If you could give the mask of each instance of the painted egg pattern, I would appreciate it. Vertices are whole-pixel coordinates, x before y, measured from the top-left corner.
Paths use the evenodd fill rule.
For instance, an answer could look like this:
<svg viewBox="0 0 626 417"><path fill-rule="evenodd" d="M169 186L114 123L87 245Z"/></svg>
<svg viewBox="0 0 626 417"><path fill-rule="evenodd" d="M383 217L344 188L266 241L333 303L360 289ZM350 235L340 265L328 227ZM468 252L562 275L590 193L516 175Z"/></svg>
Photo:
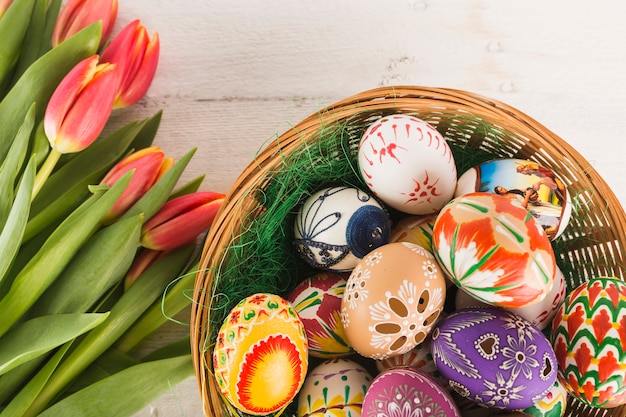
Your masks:
<svg viewBox="0 0 626 417"><path fill-rule="evenodd" d="M442 417L460 417L461 415L450 394L426 374L413 368L407 367L400 367L386 370L377 375L366 393L363 403L362 416L367 417L412 417L419 416Z"/></svg>
<svg viewBox="0 0 626 417"><path fill-rule="evenodd" d="M297 253L312 266L319 269L341 272L348 272L370 251L389 242L391 223L389 216L379 203L367 193L357 188L342 186L326 188L310 196L303 204L297 214L294 227L295 238L294 243Z"/></svg>
<svg viewBox="0 0 626 417"><path fill-rule="evenodd" d="M571 216L572 206L565 185L553 171L529 160L517 159L498 159L480 164L464 173L459 177L455 193L455 197L477 191L493 193L517 200L529 211L545 231L547 236L552 240L559 236L565 229Z"/></svg>
<svg viewBox="0 0 626 417"><path fill-rule="evenodd" d="M552 330L552 340L559 367L559 374L563 383L570 393L584 403L597 407L608 408L626 404L626 283L616 278L594 278L576 288L568 295L554 318Z"/></svg>
<svg viewBox="0 0 626 417"><path fill-rule="evenodd" d="M556 268L554 253L550 242L543 230L535 221L531 214L518 203L498 195L487 193L473 193L456 198L443 208L436 218L433 233L433 252L446 274L457 286L478 299L492 305L508 308L520 307L541 301L548 294L552 287Z"/></svg>
<svg viewBox="0 0 626 417"><path fill-rule="evenodd" d="M516 308L507 308L507 310L523 317L531 322L542 330L550 325L558 309L565 298L566 292L565 278L557 266L553 287L548 295L542 301L529 305ZM455 296L455 308L458 309L473 307L490 307L490 305L476 299L464 291L459 289Z"/></svg>
<svg viewBox="0 0 626 417"><path fill-rule="evenodd" d="M341 307L341 318L348 341L355 351L366 357L381 359L408 352L425 339L442 312L446 292L445 279L432 254L420 246L405 242L395 242L380 247L368 254L355 268L348 279Z"/></svg>
<svg viewBox="0 0 626 417"><path fill-rule="evenodd" d="M531 407L524 409L524 412L534 417L562 417L565 413L567 405L567 400L568 396L567 391L558 378L557 379L544 398L540 400Z"/></svg>
<svg viewBox="0 0 626 417"><path fill-rule="evenodd" d="M370 125L365 131L360 141L358 153L358 162L361 175L371 191L389 206L408 214L429 214L436 213L452 198L456 186L457 174L456 167L450 147L440 133L426 122L410 115L397 114L384 117Z"/></svg>
<svg viewBox="0 0 626 417"><path fill-rule="evenodd" d="M310 371L298 397L298 417L360 417L364 396L373 379L370 373L361 365L351 360L342 358L337 358L323 362Z"/></svg>
<svg viewBox="0 0 626 417"><path fill-rule="evenodd" d="M556 359L549 341L534 325L522 317L498 308L460 309L439 322L433 331L431 347L436 366L444 377L448 379L451 387L460 395L488 407L512 410L527 408L543 398L557 378Z"/></svg>
<svg viewBox="0 0 626 417"><path fill-rule="evenodd" d="M298 314L303 323L307 336L310 356L322 358L327 358L344 356L354 352L347 342L340 315L341 305L346 283L346 279L342 275L330 272L320 272L308 278L295 287L287 298Z"/></svg>
<svg viewBox="0 0 626 417"><path fill-rule="evenodd" d="M287 301L277 295L258 293L245 298L232 309L219 330L213 355L213 365L216 381L223 395L239 410L255 415L264 415L279 410L293 400L304 382L308 364L308 348L304 327L296 312Z"/></svg>
<svg viewBox="0 0 626 417"><path fill-rule="evenodd" d="M416 244L423 247L429 251L432 251L432 233L436 215L425 215L423 216L409 216L402 219L394 226L391 233L390 242L407 242Z"/></svg>

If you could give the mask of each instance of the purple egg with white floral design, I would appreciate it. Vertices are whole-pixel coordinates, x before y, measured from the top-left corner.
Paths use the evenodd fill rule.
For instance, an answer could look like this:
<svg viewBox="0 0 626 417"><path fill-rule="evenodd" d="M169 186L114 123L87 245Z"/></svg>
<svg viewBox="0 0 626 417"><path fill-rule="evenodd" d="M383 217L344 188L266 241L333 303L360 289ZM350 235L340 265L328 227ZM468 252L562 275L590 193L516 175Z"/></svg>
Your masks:
<svg viewBox="0 0 626 417"><path fill-rule="evenodd" d="M494 308L471 308L458 310L439 322L433 330L431 348L435 364L444 378L448 380L451 387L461 396L471 399L481 405L493 408L512 410L528 408L544 397L555 381L557 374L555 354L548 340L536 326L526 319L514 313L493 307Z"/></svg>
<svg viewBox="0 0 626 417"><path fill-rule="evenodd" d="M366 417L414 417L419 416L442 417L462 417L450 394L426 373L410 367L398 367L385 370L376 376L364 396L361 416Z"/></svg>

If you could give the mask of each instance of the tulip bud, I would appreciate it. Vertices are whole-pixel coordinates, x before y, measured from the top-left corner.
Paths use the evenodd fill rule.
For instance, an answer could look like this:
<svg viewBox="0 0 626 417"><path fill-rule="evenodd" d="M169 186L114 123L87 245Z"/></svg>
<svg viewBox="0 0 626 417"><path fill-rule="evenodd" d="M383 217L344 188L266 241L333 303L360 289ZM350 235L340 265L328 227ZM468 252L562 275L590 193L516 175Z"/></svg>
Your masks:
<svg viewBox="0 0 626 417"><path fill-rule="evenodd" d="M158 250L171 250L194 242L200 234L210 227L226 195L214 192L196 192L172 199L164 204L159 211L144 224L142 231L141 245L146 248Z"/></svg>
<svg viewBox="0 0 626 417"><path fill-rule="evenodd" d="M108 223L122 215L152 187L165 172L172 166L174 162L173 158L165 158L165 153L158 147L154 146L139 150L129 155L120 161L106 174L100 183L111 186L127 172L135 170L129 184L121 196L111 209L103 221Z"/></svg>
<svg viewBox="0 0 626 417"><path fill-rule="evenodd" d="M91 24L100 21L102 22L102 34L100 42L100 47L102 47L108 39L113 29L117 15L118 5L118 0L68 0L60 12L54 27L52 35L52 46L55 46Z"/></svg>
<svg viewBox="0 0 626 417"><path fill-rule="evenodd" d="M54 92L49 101L44 117L44 130L52 148L61 154L78 152L86 148L96 139L103 129L111 113L114 99L115 87L119 82L119 73L113 64L98 64L98 55L94 55L77 64L64 78Z"/></svg>
<svg viewBox="0 0 626 417"><path fill-rule="evenodd" d="M127 107L139 101L146 93L155 75L159 57L160 45L158 34L155 32L151 40L146 29L138 19L127 25L111 42L102 53L102 61L116 64L120 69L122 76L120 85L117 91L114 107L119 108Z"/></svg>

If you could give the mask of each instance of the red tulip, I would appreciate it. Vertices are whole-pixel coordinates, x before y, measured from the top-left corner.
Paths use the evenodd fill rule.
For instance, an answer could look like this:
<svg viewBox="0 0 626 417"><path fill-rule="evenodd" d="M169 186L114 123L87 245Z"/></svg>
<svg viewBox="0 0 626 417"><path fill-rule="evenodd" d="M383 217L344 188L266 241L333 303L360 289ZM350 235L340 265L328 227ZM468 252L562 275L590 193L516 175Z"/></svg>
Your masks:
<svg viewBox="0 0 626 417"><path fill-rule="evenodd" d="M102 21L102 34L100 44L101 48L108 39L113 29L117 15L118 5L118 0L68 0L60 12L54 27L52 35L52 45L56 46L64 40L88 26L98 21Z"/></svg>
<svg viewBox="0 0 626 417"><path fill-rule="evenodd" d="M200 234L210 227L226 195L214 192L196 192L173 199L165 203L159 211L143 225L141 245L146 248L157 250L171 250L194 242Z"/></svg>
<svg viewBox="0 0 626 417"><path fill-rule="evenodd" d="M151 40L146 29L138 19L127 25L111 42L102 53L102 61L117 64L123 74L117 93L114 108L120 108L127 107L139 101L146 93L155 75L159 57L160 45L158 33L154 33Z"/></svg>
<svg viewBox="0 0 626 417"><path fill-rule="evenodd" d="M89 146L99 135L103 129L111 113L114 99L115 87L119 82L119 73L113 64L98 64L98 55L94 55L77 64L63 79L53 94L47 106L44 118L44 130L53 149L60 154L79 152Z"/></svg>
<svg viewBox="0 0 626 417"><path fill-rule="evenodd" d="M172 166L174 162L173 158L166 158L164 152L158 147L154 146L139 150L129 155L116 164L105 176L100 183L111 186L117 182L122 176L131 170L135 170L128 185L122 195L114 205L103 221L108 222L117 218L123 214L150 189L163 174Z"/></svg>

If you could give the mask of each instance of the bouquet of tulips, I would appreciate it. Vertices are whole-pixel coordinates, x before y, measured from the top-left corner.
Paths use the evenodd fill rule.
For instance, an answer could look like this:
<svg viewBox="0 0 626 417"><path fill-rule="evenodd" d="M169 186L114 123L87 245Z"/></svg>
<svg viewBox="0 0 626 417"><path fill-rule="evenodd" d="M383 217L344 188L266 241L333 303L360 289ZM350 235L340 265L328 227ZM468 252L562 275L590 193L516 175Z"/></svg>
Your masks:
<svg viewBox="0 0 626 417"><path fill-rule="evenodd" d="M150 35L138 19L130 23L111 39L118 6L117 0L0 0L0 237L0 416L130 416L174 384L194 374L187 339L138 358L132 354L144 339L191 302L185 292L192 288L198 260L198 239L210 225L225 195L199 191L203 177L179 186L179 179L193 154L193 149L178 161L166 157L161 149L152 145L160 120L160 112L145 120L135 121L104 136L110 115L141 100L156 73L159 51L158 34Z"/></svg>

